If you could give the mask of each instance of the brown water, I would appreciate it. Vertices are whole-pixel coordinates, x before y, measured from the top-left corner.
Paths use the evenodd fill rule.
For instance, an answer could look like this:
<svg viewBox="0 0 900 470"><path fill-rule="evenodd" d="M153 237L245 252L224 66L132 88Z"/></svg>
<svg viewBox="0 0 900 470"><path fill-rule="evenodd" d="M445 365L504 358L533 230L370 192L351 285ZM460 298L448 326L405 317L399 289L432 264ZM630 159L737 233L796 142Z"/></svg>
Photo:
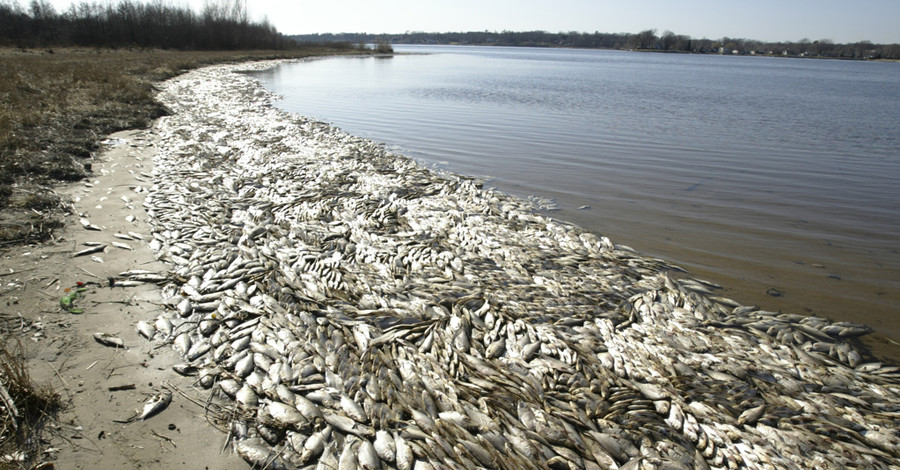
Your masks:
<svg viewBox="0 0 900 470"><path fill-rule="evenodd" d="M762 308L809 314L871 325L876 332L867 343L880 355L900 360L900 167L900 64L718 56L702 56L545 49L398 46L394 49L433 53L381 59L333 59L287 65L259 76L266 86L285 96L280 105L290 111L328 121L352 133L388 143L399 151L442 169L488 177L491 185L513 194L553 198L558 208L547 215L570 221L650 255L664 258L724 287L722 294Z"/></svg>

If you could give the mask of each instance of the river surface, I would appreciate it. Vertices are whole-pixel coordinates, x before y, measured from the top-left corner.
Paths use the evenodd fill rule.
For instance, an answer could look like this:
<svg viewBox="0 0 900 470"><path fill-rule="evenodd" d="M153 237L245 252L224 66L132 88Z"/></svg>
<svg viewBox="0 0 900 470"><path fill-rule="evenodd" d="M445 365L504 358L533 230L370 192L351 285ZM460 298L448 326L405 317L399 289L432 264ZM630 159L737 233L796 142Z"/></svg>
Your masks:
<svg viewBox="0 0 900 470"><path fill-rule="evenodd" d="M277 105L288 111L329 122L351 133L385 143L396 151L441 169L488 178L488 185L511 194L553 199L556 207L546 215L578 224L647 255L668 259L698 277L723 285L722 295L769 310L781 310L867 324L876 330L866 343L881 357L900 358L900 63L641 53L613 51L455 46L395 46L395 52L428 53L379 58L334 58L284 65L258 75L265 86L284 97Z"/></svg>

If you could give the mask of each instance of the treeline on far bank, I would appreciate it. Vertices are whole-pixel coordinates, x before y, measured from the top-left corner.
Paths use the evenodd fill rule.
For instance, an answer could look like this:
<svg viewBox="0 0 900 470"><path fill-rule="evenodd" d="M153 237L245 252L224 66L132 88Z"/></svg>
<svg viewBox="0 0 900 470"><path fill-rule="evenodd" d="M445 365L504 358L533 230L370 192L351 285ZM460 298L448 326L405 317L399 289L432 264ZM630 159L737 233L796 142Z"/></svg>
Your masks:
<svg viewBox="0 0 900 470"><path fill-rule="evenodd" d="M26 48L75 46L84 47L130 47L199 50L283 49L297 44L279 33L268 21L250 22L245 0L207 1L199 14L186 7L173 6L161 1L144 2L131 0L119 0L115 2L75 2L65 11L56 11L50 3L44 0L33 0L24 8L15 0L0 0L0 45Z"/></svg>
<svg viewBox="0 0 900 470"><path fill-rule="evenodd" d="M353 43L375 43L380 41L395 44L443 44L588 48L693 53L769 55L801 57L821 57L855 59L887 59L900 60L900 44L874 44L868 41L845 44L839 44L827 39L813 41L806 39L794 42L768 42L741 38L699 39L666 31L658 35L654 28L637 33L565 32L553 33L542 31L515 32L511 31L495 32L451 32L443 33L409 32L401 34L379 34L357 33L296 35L288 37L299 42L316 42L343 41Z"/></svg>

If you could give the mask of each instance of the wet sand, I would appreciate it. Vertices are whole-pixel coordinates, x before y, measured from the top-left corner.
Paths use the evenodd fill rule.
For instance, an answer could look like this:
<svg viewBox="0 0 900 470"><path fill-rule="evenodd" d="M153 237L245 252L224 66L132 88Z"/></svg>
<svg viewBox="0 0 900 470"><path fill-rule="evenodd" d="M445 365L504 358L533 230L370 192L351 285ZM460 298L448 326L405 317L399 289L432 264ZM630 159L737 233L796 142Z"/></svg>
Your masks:
<svg viewBox="0 0 900 470"><path fill-rule="evenodd" d="M900 364L900 345L897 336L900 326L897 308L900 303L900 292L890 287L895 281L887 274L890 270L889 265L879 265L876 255L851 252L842 246L809 247L804 241L788 240L792 247L789 251L781 247L762 247L742 253L736 250L747 243L733 243L719 236L713 225L704 230L702 226L668 226L664 232L648 231L642 225L628 222L599 226L595 214L604 211L604 207L595 205L588 211L565 209L546 214L576 223L583 227L609 236L614 241L628 245L645 254L665 259L686 269L694 276L722 285L721 294L735 299L746 305L754 305L766 310L795 313L863 324L873 327L873 333L863 337L862 341L876 357ZM881 285L874 285L864 280L871 277L872 268L886 273ZM778 260L776 264L763 262L772 259ZM704 249L689 248L699 246Z"/></svg>

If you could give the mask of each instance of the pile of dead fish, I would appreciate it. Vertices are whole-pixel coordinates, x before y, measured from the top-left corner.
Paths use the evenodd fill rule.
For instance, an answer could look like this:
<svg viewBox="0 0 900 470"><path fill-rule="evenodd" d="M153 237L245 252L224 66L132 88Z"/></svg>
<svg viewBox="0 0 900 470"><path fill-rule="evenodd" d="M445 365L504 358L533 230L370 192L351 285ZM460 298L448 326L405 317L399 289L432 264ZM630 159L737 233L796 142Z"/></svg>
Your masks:
<svg viewBox="0 0 900 470"><path fill-rule="evenodd" d="M172 266L162 290L172 305L171 314L142 324L143 333L157 341L169 341L186 362L177 371L198 374L198 382L234 411L233 449L259 468L421 469L526 468L896 468L899 454L900 376L897 369L865 358L851 341L869 330L861 326L756 309L716 295L716 286L690 277L662 260L643 257L600 236L536 214L531 203L482 188L477 180L432 171L375 143L273 108L270 94L232 65L200 69L164 83L159 97L173 113L159 121L154 183L144 203L154 225L152 249Z"/></svg>

